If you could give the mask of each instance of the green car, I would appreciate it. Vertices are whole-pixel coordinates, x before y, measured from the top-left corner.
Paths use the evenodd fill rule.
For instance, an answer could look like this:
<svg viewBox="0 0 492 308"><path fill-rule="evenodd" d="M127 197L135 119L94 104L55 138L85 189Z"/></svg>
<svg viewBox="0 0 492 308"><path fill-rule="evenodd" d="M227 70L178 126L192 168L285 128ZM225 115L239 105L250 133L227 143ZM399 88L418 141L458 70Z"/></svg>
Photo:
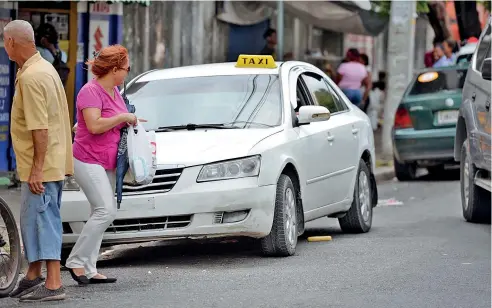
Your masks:
<svg viewBox="0 0 492 308"><path fill-rule="evenodd" d="M430 173L437 173L443 170L446 164L457 164L454 160L454 141L459 110L462 99L462 90L467 74L467 65L427 69L416 74L407 88L395 115L394 124L392 132L395 176L401 181L413 180L416 176L417 167L427 168Z"/></svg>

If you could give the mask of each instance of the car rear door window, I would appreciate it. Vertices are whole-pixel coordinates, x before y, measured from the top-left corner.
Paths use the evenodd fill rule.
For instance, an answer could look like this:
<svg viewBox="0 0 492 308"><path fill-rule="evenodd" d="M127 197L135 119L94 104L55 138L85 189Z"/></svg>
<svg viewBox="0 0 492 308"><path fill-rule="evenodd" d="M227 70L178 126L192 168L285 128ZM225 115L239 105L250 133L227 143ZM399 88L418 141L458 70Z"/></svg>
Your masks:
<svg viewBox="0 0 492 308"><path fill-rule="evenodd" d="M339 111L336 98L331 91L331 90L321 76L313 73L303 74L302 78L306 85L313 99L317 105L326 107L331 113L335 113Z"/></svg>

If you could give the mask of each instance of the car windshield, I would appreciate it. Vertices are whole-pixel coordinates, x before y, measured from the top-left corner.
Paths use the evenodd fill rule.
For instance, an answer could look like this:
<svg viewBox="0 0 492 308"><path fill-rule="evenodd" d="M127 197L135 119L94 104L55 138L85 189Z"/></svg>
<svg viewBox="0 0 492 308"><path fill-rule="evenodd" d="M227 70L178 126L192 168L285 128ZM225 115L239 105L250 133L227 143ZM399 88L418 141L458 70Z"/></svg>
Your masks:
<svg viewBox="0 0 492 308"><path fill-rule="evenodd" d="M408 95L412 96L415 95L430 94L448 91L454 91L462 89L466 78L467 69L458 69L456 70L451 70L433 71L422 73L415 79L413 85L412 84Z"/></svg>
<svg viewBox="0 0 492 308"><path fill-rule="evenodd" d="M247 75L211 76L184 78L166 79L133 83L127 90L126 94L131 103L135 106L137 116L149 122L142 123L147 130L169 127L184 126L190 124L200 125L209 124L220 124L237 128L266 128L280 125L282 120L282 108L278 75L264 75Z"/></svg>

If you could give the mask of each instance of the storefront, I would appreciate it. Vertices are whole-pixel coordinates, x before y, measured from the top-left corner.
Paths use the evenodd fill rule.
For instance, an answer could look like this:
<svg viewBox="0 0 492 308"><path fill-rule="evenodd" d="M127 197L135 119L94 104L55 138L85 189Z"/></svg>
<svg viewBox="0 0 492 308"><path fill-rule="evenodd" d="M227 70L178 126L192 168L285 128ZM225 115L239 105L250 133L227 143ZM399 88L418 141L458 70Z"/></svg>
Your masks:
<svg viewBox="0 0 492 308"><path fill-rule="evenodd" d="M9 131L10 125L10 113L14 88L16 65L10 61L5 51L3 43L3 28L10 21L14 19L21 19L29 21L35 30L44 23L50 23L56 28L59 38L59 47L67 56L67 66L71 69L65 89L72 123L75 121L74 113L75 99L78 92L91 76L84 63L88 59L92 57L93 52L112 44L121 43L123 38L123 4L128 3L139 2L147 6L149 1L17 1L2 1L0 5L0 62L0 173L15 170L15 158L13 154Z"/></svg>

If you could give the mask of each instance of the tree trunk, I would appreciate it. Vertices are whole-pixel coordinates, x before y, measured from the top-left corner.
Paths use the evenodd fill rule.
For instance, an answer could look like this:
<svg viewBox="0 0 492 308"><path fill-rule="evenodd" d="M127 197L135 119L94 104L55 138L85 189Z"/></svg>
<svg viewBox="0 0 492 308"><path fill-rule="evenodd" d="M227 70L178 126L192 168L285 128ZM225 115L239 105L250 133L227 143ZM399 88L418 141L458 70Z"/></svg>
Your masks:
<svg viewBox="0 0 492 308"><path fill-rule="evenodd" d="M475 1L455 1L455 6L457 21L459 29L461 41L473 36L478 38L481 33L481 27Z"/></svg>
<svg viewBox="0 0 492 308"><path fill-rule="evenodd" d="M430 25L431 25L435 33L436 41L442 42L451 36L448 28L446 24L446 12L445 3L440 1L431 1L428 5L429 9L429 13L427 13Z"/></svg>

